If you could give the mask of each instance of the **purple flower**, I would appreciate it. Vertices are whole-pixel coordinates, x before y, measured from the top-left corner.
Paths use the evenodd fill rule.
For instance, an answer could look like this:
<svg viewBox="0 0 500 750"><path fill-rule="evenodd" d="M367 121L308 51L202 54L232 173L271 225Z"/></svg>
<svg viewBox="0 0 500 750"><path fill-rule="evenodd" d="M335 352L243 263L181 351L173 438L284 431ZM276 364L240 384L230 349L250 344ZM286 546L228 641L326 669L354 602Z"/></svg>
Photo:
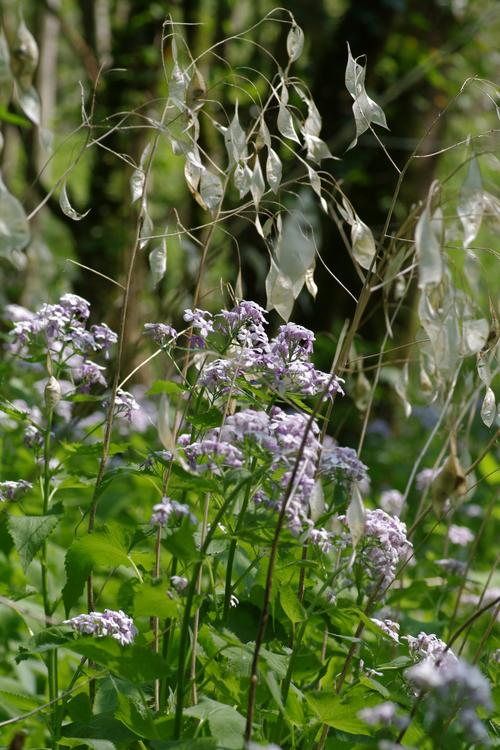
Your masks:
<svg viewBox="0 0 500 750"><path fill-rule="evenodd" d="M430 661L435 664L438 662L440 666L446 667L451 662L456 661L456 657L452 650L447 648L446 644L434 634L427 634L421 631L417 637L409 636L403 636L408 643L410 654L413 658L418 658L425 661Z"/></svg>
<svg viewBox="0 0 500 750"><path fill-rule="evenodd" d="M325 441L325 446L322 452L320 462L320 472L332 480L350 482L355 481L359 482L366 479L368 467L359 460L357 453L353 448L337 446L331 441Z"/></svg>
<svg viewBox="0 0 500 750"><path fill-rule="evenodd" d="M116 391L115 404L116 414L123 417L130 422L131 421L133 412L141 408L133 396L129 393L120 389Z"/></svg>
<svg viewBox="0 0 500 750"><path fill-rule="evenodd" d="M42 446L44 441L43 435L39 429L35 425L29 424L26 428L24 432L23 441L27 447L32 448L38 448Z"/></svg>
<svg viewBox="0 0 500 750"><path fill-rule="evenodd" d="M90 305L88 301L77 295L71 293L67 293L61 297L60 304L70 315L82 318L86 320L90 314Z"/></svg>
<svg viewBox="0 0 500 750"><path fill-rule="evenodd" d="M375 618L370 618L372 622L394 641L399 643L399 636L400 624L396 622L389 619L380 620Z"/></svg>
<svg viewBox="0 0 500 750"><path fill-rule="evenodd" d="M171 576L170 580L174 588L179 592L181 592L186 589L189 583L188 579L184 577L175 575Z"/></svg>
<svg viewBox="0 0 500 750"><path fill-rule="evenodd" d="M198 330L199 336L204 340L214 330L211 313L196 308L195 310L187 309L184 312L183 318L186 322L190 323L192 328Z"/></svg>
<svg viewBox="0 0 500 750"><path fill-rule="evenodd" d="M448 533L448 537L452 543L461 546L465 546L474 540L474 535L469 528L452 524L449 529Z"/></svg>
<svg viewBox="0 0 500 750"><path fill-rule="evenodd" d="M81 614L63 622L68 624L77 632L83 634L94 635L98 637L110 636L118 641L122 646L132 644L138 631L134 625L133 620L120 610L116 611L105 609L104 613L96 612L92 612L88 614Z"/></svg>
<svg viewBox="0 0 500 750"><path fill-rule="evenodd" d="M188 505L179 503L166 496L163 497L161 502L153 506L153 512L150 521L151 525L158 525L163 528L167 525L171 517L181 518L182 517L188 517L192 524L197 524L196 515L192 514Z"/></svg>
<svg viewBox="0 0 500 750"><path fill-rule="evenodd" d="M0 501L2 502L17 499L27 491L32 488L32 484L25 480L21 480L17 481L6 481L0 482Z"/></svg>
<svg viewBox="0 0 500 750"><path fill-rule="evenodd" d="M110 347L117 343L118 338L117 334L108 327L105 323L102 323L97 325L92 325L90 329L95 341L97 350L101 350L108 354Z"/></svg>
<svg viewBox="0 0 500 750"><path fill-rule="evenodd" d="M143 326L146 332L152 339L162 347L171 343L177 337L178 333L172 326L160 323L148 323Z"/></svg>
<svg viewBox="0 0 500 750"><path fill-rule="evenodd" d="M365 708L358 711L358 715L364 722L370 726L382 725L385 726L394 726L398 728L402 728L407 725L408 721L406 717L397 716L397 705L391 701L387 701L372 707Z"/></svg>
<svg viewBox="0 0 500 750"><path fill-rule="evenodd" d="M391 515L399 517L403 508L404 498L401 492L393 489L382 492L379 502L380 507L386 512Z"/></svg>
<svg viewBox="0 0 500 750"><path fill-rule="evenodd" d="M73 372L76 380L80 381L79 390L84 393L89 393L91 386L98 384L104 387L108 386L102 372L105 368L87 360L79 367L74 368Z"/></svg>
<svg viewBox="0 0 500 750"><path fill-rule="evenodd" d="M366 542L362 559L367 565L375 581L382 577L384 589L394 581L397 566L408 558L413 546L408 540L406 534L406 525L397 518L388 515L385 511L379 509L367 512L366 517L364 536Z"/></svg>

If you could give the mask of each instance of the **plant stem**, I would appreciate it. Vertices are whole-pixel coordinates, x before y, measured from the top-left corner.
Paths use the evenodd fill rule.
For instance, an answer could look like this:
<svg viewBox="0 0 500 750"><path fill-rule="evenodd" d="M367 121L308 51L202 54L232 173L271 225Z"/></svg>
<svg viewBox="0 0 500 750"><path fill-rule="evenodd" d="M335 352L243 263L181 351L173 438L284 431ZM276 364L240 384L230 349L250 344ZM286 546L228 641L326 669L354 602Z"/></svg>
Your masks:
<svg viewBox="0 0 500 750"><path fill-rule="evenodd" d="M58 749L56 738L58 731L57 721L58 707L57 701L58 685L57 669L58 665L57 658L57 649L52 649L46 656L49 702L55 701L51 706L50 711L51 717L50 721L51 729L51 745L54 750ZM51 434L53 419L53 411L51 407L47 414L47 422L44 440L44 449L43 458L44 462L43 475L43 515L48 515L50 494L50 468ZM46 626L50 626L52 613L49 594L47 556L47 542L44 541L41 551L41 583L45 620Z"/></svg>
<svg viewBox="0 0 500 750"><path fill-rule="evenodd" d="M177 699L174 724L174 739L180 739L182 728L182 722L184 701L185 665L189 634L189 625L191 617L191 609L195 593L196 586L204 557L219 523L228 509L235 500L242 487L253 478L247 476L222 503L207 531L205 540L200 549L200 558L195 565L193 575L188 590L181 629L179 646L178 661L177 690Z"/></svg>

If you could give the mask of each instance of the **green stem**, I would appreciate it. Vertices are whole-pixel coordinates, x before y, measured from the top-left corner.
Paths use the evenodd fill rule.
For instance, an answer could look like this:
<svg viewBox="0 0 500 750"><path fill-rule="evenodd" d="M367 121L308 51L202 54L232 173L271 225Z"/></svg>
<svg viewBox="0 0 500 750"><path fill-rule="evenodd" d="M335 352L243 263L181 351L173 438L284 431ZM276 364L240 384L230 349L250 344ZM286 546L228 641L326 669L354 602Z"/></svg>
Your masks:
<svg viewBox="0 0 500 750"><path fill-rule="evenodd" d="M44 452L43 457L44 461L43 476L43 516L47 515L49 509L50 489L50 468L51 434L53 419L53 410L49 409L47 416L47 422L44 440ZM47 542L44 541L41 552L41 583L43 603L46 626L50 625L52 612L49 594L47 556ZM56 701L58 692L57 657L57 650L53 649L46 656L49 701ZM58 711L58 703L53 703L50 708L51 742L52 750L57 750L57 743L56 738L58 731L57 719Z"/></svg>
<svg viewBox="0 0 500 750"><path fill-rule="evenodd" d="M207 550L219 523L233 502L244 485L251 480L251 476L245 478L243 482L239 483L233 492L226 498L216 514L208 530L203 544L200 549L200 557L195 566L188 590L181 629L178 659L177 692L177 699L174 726L174 739L179 740L181 735L184 700L184 688L186 672L186 659L189 636L189 627L191 616L191 610L195 594L198 578Z"/></svg>

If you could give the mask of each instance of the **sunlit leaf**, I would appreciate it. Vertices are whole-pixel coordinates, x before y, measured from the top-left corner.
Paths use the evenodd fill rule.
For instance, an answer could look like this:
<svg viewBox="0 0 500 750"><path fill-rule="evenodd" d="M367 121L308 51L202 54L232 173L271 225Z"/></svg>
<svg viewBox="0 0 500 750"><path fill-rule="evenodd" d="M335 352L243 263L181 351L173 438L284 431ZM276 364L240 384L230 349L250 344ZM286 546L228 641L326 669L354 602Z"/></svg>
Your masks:
<svg viewBox="0 0 500 750"><path fill-rule="evenodd" d="M83 214L78 213L71 205L67 194L66 181L64 181L62 185L59 198L59 202L61 209L64 214L70 218L75 221L79 221L86 217L90 211L90 208Z"/></svg>
<svg viewBox="0 0 500 750"><path fill-rule="evenodd" d="M132 204L141 197L143 193L145 181L145 164L151 149L151 141L143 150L140 160L139 167L133 171L130 182L132 198Z"/></svg>
<svg viewBox="0 0 500 750"><path fill-rule="evenodd" d="M279 106L277 121L277 127L279 131L284 137L299 143L301 143L296 133L293 122L292 116L287 106L288 102L288 91L285 84L283 82L281 96Z"/></svg>
<svg viewBox="0 0 500 750"><path fill-rule="evenodd" d="M487 342L490 330L489 324L487 320L483 318L475 320L465 320L463 323L463 327L464 339L469 353L473 354L481 351Z"/></svg>
<svg viewBox="0 0 500 750"><path fill-rule="evenodd" d="M457 212L462 224L464 233L463 241L464 249L467 249L476 238L480 228L484 211L483 188L481 175L479 165L477 160L474 156L470 161L465 180L460 191L460 199L457 208Z"/></svg>
<svg viewBox="0 0 500 750"><path fill-rule="evenodd" d="M15 95L18 103L24 113L32 123L40 127L41 115L41 105L39 95L33 86L29 86L24 88L19 85L16 85L15 90Z"/></svg>
<svg viewBox="0 0 500 750"><path fill-rule="evenodd" d="M290 63L292 63L299 58L303 50L304 42L304 35L302 29L298 26L294 20L287 36L287 51Z"/></svg>
<svg viewBox="0 0 500 750"><path fill-rule="evenodd" d="M274 193L278 192L281 183L282 173L282 163L277 153L270 147L268 149L268 155L266 163L266 175L269 186Z"/></svg>
<svg viewBox="0 0 500 750"><path fill-rule="evenodd" d="M246 163L239 163L236 167L234 172L233 179L236 188L238 189L240 198L241 200L250 191L252 176L252 172Z"/></svg>
<svg viewBox="0 0 500 750"><path fill-rule="evenodd" d="M256 210L258 210L261 198L265 191L265 184L261 167L258 155L256 155L254 167L252 173L250 189Z"/></svg>
<svg viewBox="0 0 500 750"><path fill-rule="evenodd" d="M7 189L0 175L0 255L9 258L13 252L22 250L30 242L30 235L29 226L24 211L20 202Z"/></svg>
<svg viewBox="0 0 500 750"><path fill-rule="evenodd" d="M160 283L165 275L167 267L167 250L166 239L163 237L161 244L152 250L149 254L149 263L153 279L153 283L155 286Z"/></svg>
<svg viewBox="0 0 500 750"><path fill-rule="evenodd" d="M247 147L247 139L246 134L240 124L238 116L238 107L236 106L234 116L229 126L225 131L224 136L226 147L228 153L230 166L244 159L248 156Z"/></svg>
<svg viewBox="0 0 500 750"><path fill-rule="evenodd" d="M267 299L267 309L269 310L274 308L285 321L289 320L293 307L294 302L293 287L290 279L281 273L274 260L271 260L271 264L269 272L265 282Z"/></svg>
<svg viewBox="0 0 500 750"><path fill-rule="evenodd" d="M207 720L212 736L218 740L219 746L231 750L240 750L243 743L243 735L245 727L245 718L233 707L208 698L203 696L198 704L190 707L184 710L184 714L188 716L192 716L198 719Z"/></svg>
<svg viewBox="0 0 500 750"><path fill-rule="evenodd" d="M369 227L358 218L351 226L351 241L353 257L361 267L367 270L371 267L375 270L375 264L371 265L376 252L376 247L373 235Z"/></svg>
<svg viewBox="0 0 500 750"><path fill-rule="evenodd" d="M486 427L491 427L495 419L496 413L496 402L495 395L492 389L488 386L481 408L481 418Z"/></svg>
<svg viewBox="0 0 500 750"><path fill-rule="evenodd" d="M201 174L200 183L200 194L203 201L209 211L214 216L223 198L223 185L219 176L206 168Z"/></svg>
<svg viewBox="0 0 500 750"><path fill-rule="evenodd" d="M280 603L285 613L293 624L304 621L306 614L303 606L297 596L297 591L290 586L285 585L280 588Z"/></svg>
<svg viewBox="0 0 500 750"><path fill-rule="evenodd" d="M428 205L426 206L421 215L416 226L415 235L416 250L419 261L419 277L418 284L420 288L424 288L427 284L437 284L441 281L443 272L443 263L441 255L441 249L433 227L431 223L431 218Z"/></svg>
<svg viewBox="0 0 500 750"><path fill-rule="evenodd" d="M355 548L363 537L366 523L366 512L360 490L357 482L353 482L353 486L350 501L347 509L346 516L347 523L351 534L353 548Z"/></svg>
<svg viewBox="0 0 500 750"><path fill-rule="evenodd" d="M12 73L10 67L10 57L6 38L2 29L0 29L0 104L6 104L10 97L12 82Z"/></svg>
<svg viewBox="0 0 500 750"><path fill-rule="evenodd" d="M372 123L388 129L384 112L380 106L367 95L365 88L365 66L360 65L352 56L349 44L348 45L348 60L345 75L345 85L354 100L353 107L353 112L355 120L356 131L356 135L349 147L349 149L355 146L359 136L369 129Z"/></svg>
<svg viewBox="0 0 500 750"><path fill-rule="evenodd" d="M10 515L8 521L8 528L11 535L20 558L21 564L25 571L48 537L58 524L61 517L57 515L33 516L18 516Z"/></svg>

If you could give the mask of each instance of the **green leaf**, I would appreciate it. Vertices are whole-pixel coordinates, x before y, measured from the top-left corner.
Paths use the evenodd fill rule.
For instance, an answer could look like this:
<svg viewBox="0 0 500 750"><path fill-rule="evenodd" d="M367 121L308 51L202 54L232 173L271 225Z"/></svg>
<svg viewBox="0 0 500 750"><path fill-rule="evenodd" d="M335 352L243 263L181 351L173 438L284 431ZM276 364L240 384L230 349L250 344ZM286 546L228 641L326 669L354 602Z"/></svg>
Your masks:
<svg viewBox="0 0 500 750"><path fill-rule="evenodd" d="M63 590L63 598L66 614L77 602L83 591L86 580L91 572L99 566L104 567L117 567L121 565L130 566L130 560L127 554L127 550L123 543L108 531L107 530L94 532L75 541L68 550L65 561L67 580Z"/></svg>
<svg viewBox="0 0 500 750"><path fill-rule="evenodd" d="M64 645L66 648L104 666L110 671L128 680L134 684L138 684L165 676L168 666L162 657L147 647L138 645L122 646L114 639L110 637L99 638L87 637L81 637Z"/></svg>
<svg viewBox="0 0 500 750"><path fill-rule="evenodd" d="M294 624L304 621L306 618L306 613L302 604L298 599L296 590L295 590L290 586L283 586L280 590L280 602L283 609L290 620Z"/></svg>
<svg viewBox="0 0 500 750"><path fill-rule="evenodd" d="M18 516L10 515L8 522L8 529L20 558L23 569L25 571L50 534L58 524L60 519L60 515L32 516Z"/></svg>
<svg viewBox="0 0 500 750"><path fill-rule="evenodd" d="M172 741L155 741L151 743L154 750L217 750L218 744L215 738L209 737L203 738L189 738L184 740Z"/></svg>
<svg viewBox="0 0 500 750"><path fill-rule="evenodd" d="M194 528L189 519L186 517L181 526L168 536L161 544L175 557L185 560L192 560L199 558L199 552L195 544L193 533Z"/></svg>
<svg viewBox="0 0 500 750"><path fill-rule="evenodd" d="M30 231L24 210L19 200L8 191L0 175L0 257L5 257L11 260L11 253L21 251L28 243L30 239Z"/></svg>
<svg viewBox="0 0 500 750"><path fill-rule="evenodd" d="M147 739L158 739L158 731L154 723L153 716L150 710L140 698L118 694L118 704L115 713L115 717L121 721L124 725L140 737Z"/></svg>
<svg viewBox="0 0 500 750"><path fill-rule="evenodd" d="M64 738L64 737L58 740L59 744L65 747L81 747L83 744L92 750L116 750L116 746L112 741L104 739L97 739L84 737L72 738Z"/></svg>
<svg viewBox="0 0 500 750"><path fill-rule="evenodd" d="M184 714L188 716L192 716L199 719L207 719L212 734L218 741L221 746L230 750L241 750L243 743L243 735L245 728L245 718L231 706L215 701L202 696L198 705L185 709Z"/></svg>
<svg viewBox="0 0 500 750"><path fill-rule="evenodd" d="M349 696L339 696L332 691L312 691L305 694L306 700L318 718L324 723L338 730L353 734L370 735L372 731L362 720L357 717L357 712L362 708L380 701L379 697L370 700L369 698L363 702L356 700L349 700Z"/></svg>
<svg viewBox="0 0 500 750"><path fill-rule="evenodd" d="M138 587L134 596L134 612L135 616L155 616L163 618L176 618L178 614L177 606L174 600L169 597L166 585L160 581L154 584L150 583L144 583Z"/></svg>

